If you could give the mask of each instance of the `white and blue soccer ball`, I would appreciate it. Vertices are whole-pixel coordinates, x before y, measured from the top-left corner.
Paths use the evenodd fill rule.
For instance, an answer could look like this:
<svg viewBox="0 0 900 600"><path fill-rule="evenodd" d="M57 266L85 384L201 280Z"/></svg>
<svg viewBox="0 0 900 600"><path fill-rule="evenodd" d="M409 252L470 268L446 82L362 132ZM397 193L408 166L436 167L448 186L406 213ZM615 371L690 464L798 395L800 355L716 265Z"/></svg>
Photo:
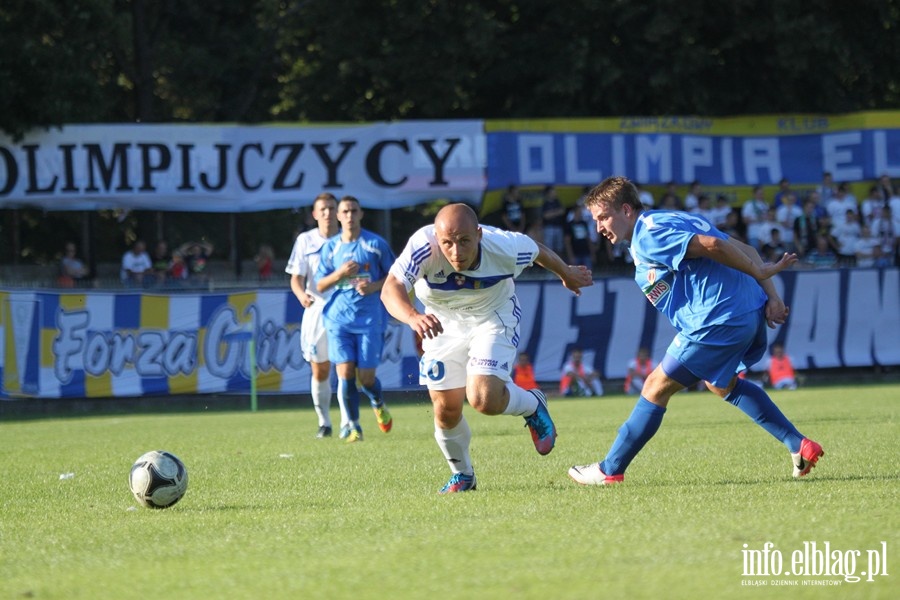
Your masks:
<svg viewBox="0 0 900 600"><path fill-rule="evenodd" d="M156 450L145 453L134 462L129 475L129 486L131 491L138 503L145 507L160 509L170 507L179 501L186 493L188 481L188 475L184 464L178 457L167 451Z"/></svg>

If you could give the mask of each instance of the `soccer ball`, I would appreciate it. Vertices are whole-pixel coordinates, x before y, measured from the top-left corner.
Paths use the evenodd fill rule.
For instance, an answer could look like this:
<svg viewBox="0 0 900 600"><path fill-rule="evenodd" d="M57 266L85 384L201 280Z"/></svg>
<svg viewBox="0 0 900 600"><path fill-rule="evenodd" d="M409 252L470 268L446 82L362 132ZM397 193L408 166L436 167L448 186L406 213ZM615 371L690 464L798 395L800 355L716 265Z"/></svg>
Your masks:
<svg viewBox="0 0 900 600"><path fill-rule="evenodd" d="M184 495L187 489L188 475L185 467L181 460L171 453L164 451L151 451L142 455L134 462L129 475L129 487L138 503L145 507L160 509L170 507L179 501Z"/></svg>

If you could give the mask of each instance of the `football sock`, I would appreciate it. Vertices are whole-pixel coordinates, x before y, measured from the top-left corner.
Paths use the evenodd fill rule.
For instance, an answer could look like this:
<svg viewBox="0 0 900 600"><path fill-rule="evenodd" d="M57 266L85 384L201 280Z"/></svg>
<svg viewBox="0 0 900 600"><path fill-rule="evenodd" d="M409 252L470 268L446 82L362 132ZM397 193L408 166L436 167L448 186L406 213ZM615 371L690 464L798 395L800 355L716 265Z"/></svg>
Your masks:
<svg viewBox="0 0 900 600"><path fill-rule="evenodd" d="M469 449L471 438L471 431L464 416L453 429L442 429L435 425L435 432L434 436L440 449L445 457L452 472L457 473L472 474L474 471L472 467Z"/></svg>
<svg viewBox="0 0 900 600"><path fill-rule="evenodd" d="M376 378L373 386L369 388L362 384L360 391L367 396L372 407L376 408L382 406L383 402L381 399L382 387L380 381Z"/></svg>
<svg viewBox="0 0 900 600"><path fill-rule="evenodd" d="M538 402L534 394L525 390L512 382L507 382L506 387L509 392L509 402L502 414L506 415L525 416L531 415L537 410Z"/></svg>
<svg viewBox="0 0 900 600"><path fill-rule="evenodd" d="M331 427L330 411L332 396L332 391L329 378L323 381L318 381L312 377L311 382L311 394L314 407L317 414L320 426Z"/></svg>
<svg viewBox="0 0 900 600"><path fill-rule="evenodd" d="M666 408L654 404L641 396L637 402L631 414L618 430L618 434L607 455L600 465L602 471L607 475L614 475L623 474L633 459L658 430L662 421Z"/></svg>
<svg viewBox="0 0 900 600"><path fill-rule="evenodd" d="M349 422L357 423L359 420L359 394L355 379L339 379L338 392L338 396L339 400L343 400L344 405L347 411L347 417Z"/></svg>
<svg viewBox="0 0 900 600"><path fill-rule="evenodd" d="M596 396L604 396L604 391L602 383L599 378L595 379L591 382L591 387L593 391Z"/></svg>
<svg viewBox="0 0 900 600"><path fill-rule="evenodd" d="M750 417L764 429L777 439L786 445L790 452L795 453L799 452L803 436L784 415L767 394L764 389L755 384L739 378L733 390L725 399Z"/></svg>

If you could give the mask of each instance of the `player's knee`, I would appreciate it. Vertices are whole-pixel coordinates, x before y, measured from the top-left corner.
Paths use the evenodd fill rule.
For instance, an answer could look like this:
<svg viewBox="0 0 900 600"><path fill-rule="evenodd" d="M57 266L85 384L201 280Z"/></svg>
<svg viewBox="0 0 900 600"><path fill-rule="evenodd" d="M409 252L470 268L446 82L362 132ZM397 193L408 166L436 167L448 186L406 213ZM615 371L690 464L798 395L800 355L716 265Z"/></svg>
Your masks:
<svg viewBox="0 0 900 600"><path fill-rule="evenodd" d="M467 398L470 405L477 411L483 414L490 415L496 415L501 414L505 408L507 391L506 391L504 382L495 377L487 376L472 377L467 386Z"/></svg>

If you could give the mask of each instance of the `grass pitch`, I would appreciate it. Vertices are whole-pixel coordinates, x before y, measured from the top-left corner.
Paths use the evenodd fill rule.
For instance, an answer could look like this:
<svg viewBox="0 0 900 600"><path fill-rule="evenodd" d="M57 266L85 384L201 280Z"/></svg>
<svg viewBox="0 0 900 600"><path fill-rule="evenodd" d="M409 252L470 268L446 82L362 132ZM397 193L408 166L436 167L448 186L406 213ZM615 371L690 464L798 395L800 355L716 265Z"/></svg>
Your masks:
<svg viewBox="0 0 900 600"><path fill-rule="evenodd" d="M632 464L623 486L583 488L568 480L566 468L602 458L636 398L610 395L601 399L551 399L550 407L560 433L555 451L538 457L520 418L486 417L467 409L479 490L445 497L435 494L450 474L434 441L431 408L423 392L411 403L393 405L394 431L379 433L370 410L362 412L366 442L349 445L338 439L314 440L315 416L311 409L69 418L0 423L0 598L435 598L441 596L472 598L897 598L900 572L898 527L900 386L875 385L776 392L772 396L803 433L821 442L827 453L807 479L793 480L788 452L736 409L707 393L680 394L672 400L661 430ZM133 459L150 449L169 449L187 464L190 480L187 496L173 508L158 511L136 507L126 484ZM846 576L856 550L855 575L867 570L867 550L886 551L884 575L853 583L840 576L787 575L796 551L826 544ZM745 574L747 550L763 550L767 541L774 544L764 563L774 566L775 550L783 558L780 577Z"/></svg>

